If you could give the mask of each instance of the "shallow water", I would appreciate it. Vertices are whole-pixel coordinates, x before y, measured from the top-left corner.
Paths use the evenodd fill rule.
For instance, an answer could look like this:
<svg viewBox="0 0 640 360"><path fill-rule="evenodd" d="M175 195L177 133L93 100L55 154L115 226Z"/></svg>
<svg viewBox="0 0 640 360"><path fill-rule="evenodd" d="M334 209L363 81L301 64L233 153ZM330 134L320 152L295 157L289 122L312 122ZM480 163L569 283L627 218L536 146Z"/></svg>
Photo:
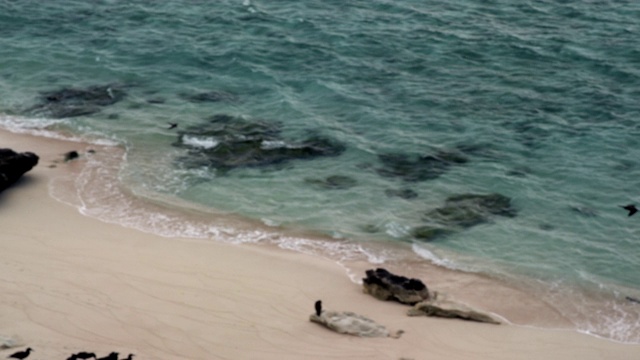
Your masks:
<svg viewBox="0 0 640 360"><path fill-rule="evenodd" d="M320 248L342 261L357 259L376 264L414 261L411 255L442 267L483 274L533 294L552 306L580 330L624 342L640 342L637 326L640 308L625 297L640 298L638 223L618 206L635 202L640 170L638 163L640 72L637 47L639 6L633 3L539 1L534 3L448 1L265 2L253 1L165 1L101 1L89 3L65 0L45 4L29 1L0 3L0 118L3 127L15 130L70 132L78 137L120 144L124 152L87 168L86 181L77 183L83 213L170 236L219 237L251 242L277 238L278 245L303 251ZM182 132L199 126L218 113L278 127L278 138L261 142L263 147L293 147L312 136L322 136L345 146L340 155L278 162L270 165L226 169L187 165L190 151L218 147L221 139L206 135L188 138L189 148L174 146ZM431 221L426 214L443 205L449 196L471 193L499 193L510 198L517 217L491 216L488 221L427 242L414 240L412 230ZM86 115L58 118L42 92L92 86L125 92L123 99ZM403 175L386 168L382 155L411 159L446 152L463 156L467 162L437 166L429 176ZM124 197L119 207L105 201L120 192L165 205L157 210L130 205ZM223 216L221 222L179 222L181 213L210 212ZM113 180L95 188L87 185L102 167ZM322 182L332 175L350 179L340 187ZM178 129L168 130L169 122L179 123ZM316 236L289 236L292 231Z"/></svg>

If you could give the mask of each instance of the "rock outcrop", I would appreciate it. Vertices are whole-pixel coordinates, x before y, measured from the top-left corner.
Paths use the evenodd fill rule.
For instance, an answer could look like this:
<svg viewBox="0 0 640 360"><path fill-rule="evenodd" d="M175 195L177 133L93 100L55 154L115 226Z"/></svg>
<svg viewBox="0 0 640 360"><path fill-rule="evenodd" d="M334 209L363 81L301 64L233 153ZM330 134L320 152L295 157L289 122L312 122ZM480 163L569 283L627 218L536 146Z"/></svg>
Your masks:
<svg viewBox="0 0 640 360"><path fill-rule="evenodd" d="M39 159L37 155L31 152L17 153L10 149L0 149L0 192L7 188L19 179L22 175L30 170L37 165Z"/></svg>
<svg viewBox="0 0 640 360"><path fill-rule="evenodd" d="M423 301L416 304L406 314L410 316L427 316L449 318L454 318L472 321L494 324L499 324L501 323L490 315L477 310L473 309L466 305L455 302L440 294L434 294L429 300Z"/></svg>
<svg viewBox="0 0 640 360"><path fill-rule="evenodd" d="M383 301L394 300L404 304L413 305L419 302L429 299L430 295L427 286L421 280L409 278L403 276L395 275L383 268L378 268L374 270L366 270L366 278L363 278L363 291Z"/></svg>

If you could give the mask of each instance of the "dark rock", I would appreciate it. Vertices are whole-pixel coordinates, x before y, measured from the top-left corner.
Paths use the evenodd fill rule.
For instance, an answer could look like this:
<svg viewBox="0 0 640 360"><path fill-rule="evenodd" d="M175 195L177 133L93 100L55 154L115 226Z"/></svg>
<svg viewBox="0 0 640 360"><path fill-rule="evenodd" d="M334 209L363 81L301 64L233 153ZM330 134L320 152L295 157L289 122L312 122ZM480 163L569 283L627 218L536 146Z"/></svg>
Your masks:
<svg viewBox="0 0 640 360"><path fill-rule="evenodd" d="M114 104L122 100L126 95L122 86L112 84L108 85L98 85L85 88L65 88L58 90L41 93L40 102L27 110L27 113L42 115L55 118L60 118L73 117L92 114L101 111L102 107Z"/></svg>
<svg viewBox="0 0 640 360"><path fill-rule="evenodd" d="M410 189L387 189L386 191L385 189L385 194L389 197L399 197L407 200L414 199L418 197L418 194L414 191Z"/></svg>
<svg viewBox="0 0 640 360"><path fill-rule="evenodd" d="M0 192L7 188L21 177L22 175L30 170L37 165L39 158L36 154L30 152L18 153L10 149L0 149Z"/></svg>
<svg viewBox="0 0 640 360"><path fill-rule="evenodd" d="M488 221L492 215L511 217L516 216L517 212L511 205L511 199L500 194L495 193L486 195L476 194L465 194L452 196L447 199L444 206L431 211L426 214L427 221L435 221L447 227L457 227L468 228Z"/></svg>
<svg viewBox="0 0 640 360"><path fill-rule="evenodd" d="M442 175L452 166L466 163L468 159L457 151L439 151L435 154L422 156L417 158L413 158L406 154L387 154L379 155L379 159L384 167L376 169L379 174L386 177L398 177L409 182L414 182L434 179Z"/></svg>
<svg viewBox="0 0 640 360"><path fill-rule="evenodd" d="M319 157L340 155L345 149L343 145L327 138L319 136L312 136L303 141L295 142L290 142L281 137L281 124L261 121L250 121L225 115L216 115L204 124L190 127L178 133L178 141L172 145L188 149L188 155L180 159L181 163L188 167L200 167L207 166L216 168L224 171L240 167L258 167L284 163L296 159L311 159Z"/></svg>
<svg viewBox="0 0 640 360"><path fill-rule="evenodd" d="M337 175L333 175L328 177L324 179L305 179L305 182L318 186L324 189L347 189L358 185L356 180L346 176Z"/></svg>
<svg viewBox="0 0 640 360"><path fill-rule="evenodd" d="M407 315L412 316L427 316L449 318L454 318L493 324L499 324L501 323L490 315L474 309L466 305L455 302L439 294L433 296L429 299L415 304L414 307L407 311Z"/></svg>
<svg viewBox="0 0 640 360"><path fill-rule="evenodd" d="M78 152L76 151L69 151L71 152L67 152L64 156L64 161L67 162L78 158L79 156Z"/></svg>
<svg viewBox="0 0 640 360"><path fill-rule="evenodd" d="M394 300L404 304L412 305L421 301L429 299L429 291L425 284L420 279L412 279L402 276L395 275L383 268L377 268L376 270L366 270L366 278L363 278L363 291L383 301Z"/></svg>

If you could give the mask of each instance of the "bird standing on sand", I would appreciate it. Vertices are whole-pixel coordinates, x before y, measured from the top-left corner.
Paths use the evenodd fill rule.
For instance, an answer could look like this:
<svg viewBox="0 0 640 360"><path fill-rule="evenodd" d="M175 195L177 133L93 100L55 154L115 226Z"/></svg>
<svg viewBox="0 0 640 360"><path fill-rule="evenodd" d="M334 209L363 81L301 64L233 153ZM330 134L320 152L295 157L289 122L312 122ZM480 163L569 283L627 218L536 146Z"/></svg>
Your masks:
<svg viewBox="0 0 640 360"><path fill-rule="evenodd" d="M32 350L29 346L25 351L19 351L7 357L10 358L19 359L21 360L27 358Z"/></svg>
<svg viewBox="0 0 640 360"><path fill-rule="evenodd" d="M73 359L80 359L84 360L92 358L96 359L97 358L95 354L95 353L84 352L80 352L76 354L71 355Z"/></svg>
<svg viewBox="0 0 640 360"><path fill-rule="evenodd" d="M621 207L629 212L628 216L631 216L635 214L638 210L635 205L631 204L630 205L622 206Z"/></svg>
<svg viewBox="0 0 640 360"><path fill-rule="evenodd" d="M323 301L319 300L315 302L315 308L316 314L317 316L321 316L322 310L322 302Z"/></svg>
<svg viewBox="0 0 640 360"><path fill-rule="evenodd" d="M127 358L121 360L133 360L133 357L135 354L130 353Z"/></svg>
<svg viewBox="0 0 640 360"><path fill-rule="evenodd" d="M96 359L99 360L118 360L118 353L116 352L112 352L107 356L102 358Z"/></svg>

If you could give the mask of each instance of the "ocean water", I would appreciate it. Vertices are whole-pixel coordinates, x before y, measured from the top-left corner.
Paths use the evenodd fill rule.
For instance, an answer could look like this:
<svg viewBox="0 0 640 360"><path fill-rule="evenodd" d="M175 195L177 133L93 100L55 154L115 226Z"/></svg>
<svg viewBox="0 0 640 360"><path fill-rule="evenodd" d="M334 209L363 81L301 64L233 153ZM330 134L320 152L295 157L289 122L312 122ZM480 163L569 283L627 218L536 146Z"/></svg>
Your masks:
<svg viewBox="0 0 640 360"><path fill-rule="evenodd" d="M27 131L45 136L65 134L121 149L108 161L93 161L76 181L79 207L85 214L170 236L226 239L239 242L273 241L285 249L322 252L340 261L360 258L374 266L406 259L495 279L539 299L583 332L621 342L640 343L640 274L640 215L631 217L620 206L638 202L640 183L640 3L625 1L383 1L257 1L249 0L87 1L61 0L45 2L0 0L0 126L15 131ZM508 204L506 212L481 213L453 224L438 217L452 197L465 194L501 194ZM446 233L427 240L416 236L416 228L434 226ZM158 205L156 211L137 202ZM278 158L262 158L277 151ZM508 311L496 313L510 320Z"/></svg>

